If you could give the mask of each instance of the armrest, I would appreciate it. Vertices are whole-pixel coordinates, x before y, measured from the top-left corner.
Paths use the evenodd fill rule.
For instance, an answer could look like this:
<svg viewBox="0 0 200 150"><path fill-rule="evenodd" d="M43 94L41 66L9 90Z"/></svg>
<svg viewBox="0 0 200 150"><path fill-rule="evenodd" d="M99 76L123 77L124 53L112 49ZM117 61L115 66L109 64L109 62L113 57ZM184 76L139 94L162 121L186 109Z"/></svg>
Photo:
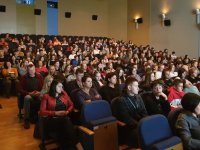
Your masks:
<svg viewBox="0 0 200 150"><path fill-rule="evenodd" d="M89 135L94 135L94 132L91 130L83 126L78 126L78 129Z"/></svg>
<svg viewBox="0 0 200 150"><path fill-rule="evenodd" d="M125 126L127 124L123 122L122 122L118 120L117 119L117 124L120 126Z"/></svg>

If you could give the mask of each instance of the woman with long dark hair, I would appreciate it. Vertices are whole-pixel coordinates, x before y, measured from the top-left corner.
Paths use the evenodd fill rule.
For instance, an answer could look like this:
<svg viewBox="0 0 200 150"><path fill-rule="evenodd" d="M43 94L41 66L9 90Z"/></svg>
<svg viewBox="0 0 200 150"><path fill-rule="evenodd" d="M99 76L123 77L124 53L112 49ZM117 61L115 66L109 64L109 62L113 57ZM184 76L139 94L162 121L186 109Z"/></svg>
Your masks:
<svg viewBox="0 0 200 150"><path fill-rule="evenodd" d="M68 116L70 112L72 112L74 106L70 98L67 94L63 89L63 87L62 83L58 80L53 80L50 87L49 92L49 93L44 95L41 102L40 111L40 115L43 116L48 116L48 123L47 121L48 126L44 128L47 128L47 131L51 132L52 131L57 133L58 137L58 141L60 145L60 149L65 150L63 149L67 149L70 147L75 147L80 150L83 149L81 145L78 141L76 135L73 125L70 120Z"/></svg>

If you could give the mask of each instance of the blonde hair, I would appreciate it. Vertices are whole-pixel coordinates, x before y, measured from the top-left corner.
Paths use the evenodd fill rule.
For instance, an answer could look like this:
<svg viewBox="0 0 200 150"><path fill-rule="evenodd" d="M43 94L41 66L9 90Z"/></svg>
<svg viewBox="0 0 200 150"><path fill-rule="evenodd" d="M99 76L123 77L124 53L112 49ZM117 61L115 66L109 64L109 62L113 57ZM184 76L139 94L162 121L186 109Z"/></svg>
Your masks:
<svg viewBox="0 0 200 150"><path fill-rule="evenodd" d="M49 92L50 85L49 87L48 85L49 80L54 79L55 78L51 75L47 75L44 80L43 87L42 86L41 94L45 94Z"/></svg>

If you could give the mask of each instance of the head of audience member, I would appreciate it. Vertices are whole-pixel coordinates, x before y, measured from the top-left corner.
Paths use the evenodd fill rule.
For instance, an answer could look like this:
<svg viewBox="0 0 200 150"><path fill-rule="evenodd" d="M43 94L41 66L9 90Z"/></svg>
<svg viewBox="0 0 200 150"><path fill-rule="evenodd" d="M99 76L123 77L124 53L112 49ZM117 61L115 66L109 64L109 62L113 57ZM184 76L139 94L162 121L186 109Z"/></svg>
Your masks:
<svg viewBox="0 0 200 150"><path fill-rule="evenodd" d="M108 86L113 87L117 84L117 77L115 73L113 72L109 73L106 75L106 81Z"/></svg>
<svg viewBox="0 0 200 150"><path fill-rule="evenodd" d="M194 86L189 80L185 79L183 80L184 88L190 88Z"/></svg>
<svg viewBox="0 0 200 150"><path fill-rule="evenodd" d="M101 78L101 73L97 71L94 72L94 77L97 81L101 81L102 77Z"/></svg>
<svg viewBox="0 0 200 150"><path fill-rule="evenodd" d="M55 66L54 65L50 65L52 66L49 66L49 75L50 75L54 76L56 72Z"/></svg>
<svg viewBox="0 0 200 150"><path fill-rule="evenodd" d="M164 69L162 75L162 79L165 80L169 80L171 78L170 75L170 70L168 69Z"/></svg>
<svg viewBox="0 0 200 150"><path fill-rule="evenodd" d="M49 93L50 96L55 98L56 97L60 95L61 93L62 95L63 90L63 86L61 81L59 80L54 79L51 84L50 86Z"/></svg>
<svg viewBox="0 0 200 150"><path fill-rule="evenodd" d="M196 78L198 75L198 70L196 68L192 67L193 68L189 69L189 76L193 78Z"/></svg>
<svg viewBox="0 0 200 150"><path fill-rule="evenodd" d="M163 87L164 83L162 80L156 80L152 82L152 89L153 93L155 96L159 96L163 91Z"/></svg>
<svg viewBox="0 0 200 150"><path fill-rule="evenodd" d="M60 66L60 62L58 61L56 61L54 65L56 70L59 70Z"/></svg>
<svg viewBox="0 0 200 150"><path fill-rule="evenodd" d="M54 78L52 77L54 76L48 75L47 75L44 80L43 86L42 89L42 93L44 94L49 92L50 86Z"/></svg>
<svg viewBox="0 0 200 150"><path fill-rule="evenodd" d="M191 63L192 67L197 68L198 66L198 62L195 58Z"/></svg>
<svg viewBox="0 0 200 150"><path fill-rule="evenodd" d="M39 60L38 63L38 67L40 67L38 68L43 67L43 61Z"/></svg>
<svg viewBox="0 0 200 150"><path fill-rule="evenodd" d="M180 79L185 79L187 75L187 71L183 68L179 68L178 73L178 77L182 78Z"/></svg>
<svg viewBox="0 0 200 150"><path fill-rule="evenodd" d="M179 79L176 79L173 81L174 87L176 90L176 91L181 92L183 91L183 80Z"/></svg>
<svg viewBox="0 0 200 150"><path fill-rule="evenodd" d="M124 92L130 96L133 96L138 94L139 90L138 82L135 78L131 77L128 77L125 82L125 91Z"/></svg>
<svg viewBox="0 0 200 150"><path fill-rule="evenodd" d="M36 73L35 68L35 67L33 63L29 63L28 67L27 68L28 73L30 77L35 77L35 71Z"/></svg>
<svg viewBox="0 0 200 150"><path fill-rule="evenodd" d="M91 76L87 75L86 75L82 77L82 82L83 88L88 89L92 88L92 80Z"/></svg>
<svg viewBox="0 0 200 150"><path fill-rule="evenodd" d="M117 73L115 74L119 77L123 76L124 74L124 72L122 68L120 67L118 67L115 72Z"/></svg>
<svg viewBox="0 0 200 150"><path fill-rule="evenodd" d="M137 68L133 67L131 70L131 75L135 76L136 74L137 76Z"/></svg>
<svg viewBox="0 0 200 150"><path fill-rule="evenodd" d="M145 76L145 84L151 84L155 79L155 75L153 71L152 72L150 68L146 71Z"/></svg>
<svg viewBox="0 0 200 150"><path fill-rule="evenodd" d="M181 101L181 104L184 109L191 112L194 116L196 116L200 115L200 96L196 94L192 93L188 93L184 95Z"/></svg>
<svg viewBox="0 0 200 150"><path fill-rule="evenodd" d="M81 82L82 82L82 79L84 75L84 73L83 69L79 68L77 69L76 70L76 81Z"/></svg>
<svg viewBox="0 0 200 150"><path fill-rule="evenodd" d="M12 61L7 60L5 63L4 69L5 68L6 69L10 69L12 65L11 62Z"/></svg>

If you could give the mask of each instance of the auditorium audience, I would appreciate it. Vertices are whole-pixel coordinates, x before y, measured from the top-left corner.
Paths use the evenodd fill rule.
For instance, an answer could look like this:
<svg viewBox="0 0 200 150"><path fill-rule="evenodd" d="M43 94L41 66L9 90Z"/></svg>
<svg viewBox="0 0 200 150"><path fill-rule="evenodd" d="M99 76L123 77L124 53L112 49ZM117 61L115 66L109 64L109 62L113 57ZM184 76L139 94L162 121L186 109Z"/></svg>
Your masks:
<svg viewBox="0 0 200 150"><path fill-rule="evenodd" d="M189 92L199 93L195 86L199 87L199 63L194 59L190 59L187 54L185 58L179 57L174 53L170 55L167 49L158 51L149 45L145 46L138 46L129 41L127 42L101 37L69 37L43 36L39 36L37 40L27 35L22 35L18 37L6 35L7 38L2 38L0 33L0 61L1 65L6 64L9 60L15 67L16 65L20 80L19 87L19 91L24 99L24 107L25 111L24 122L24 128L30 128L30 120L34 120L34 116L39 108L38 106L40 102L38 98L46 93L46 98L56 101L56 98L48 94L50 83L53 79L60 79L64 84L64 90L61 95L65 97L67 92L70 97L72 92L78 88L80 93L84 95L85 100L89 99L93 100L93 96L90 95L91 91L96 94L99 91L101 97L110 103L116 97L120 96L120 101L121 105L119 108L119 118L126 123L131 132L135 136L135 131L138 121L149 113L150 115L159 113L167 115L169 111L169 102L172 110L180 106L183 94ZM143 99L146 106L147 112L138 93L138 81L144 93ZM45 79L43 84L43 80L41 74L43 75L42 66L49 68L48 75ZM124 92L121 97L120 89L118 84L123 84L128 75ZM154 80L162 77L164 84L154 82ZM178 75L182 79L189 79L184 81L184 93L183 90L183 82L175 77ZM91 77L83 78L84 74L94 77L94 80ZM53 111L56 109L50 107L48 111ZM37 68L35 74L35 65L40 64ZM54 121L49 127L54 128ZM97 91L93 92L92 84ZM77 144L76 138L72 141ZM9 91L5 84L3 87ZM55 127L61 125L56 123ZM103 79L107 81L106 85ZM85 102L81 99L82 104ZM3 67L0 69L8 69ZM4 71L0 73L3 75ZM61 143L65 140L63 139Z"/></svg>

